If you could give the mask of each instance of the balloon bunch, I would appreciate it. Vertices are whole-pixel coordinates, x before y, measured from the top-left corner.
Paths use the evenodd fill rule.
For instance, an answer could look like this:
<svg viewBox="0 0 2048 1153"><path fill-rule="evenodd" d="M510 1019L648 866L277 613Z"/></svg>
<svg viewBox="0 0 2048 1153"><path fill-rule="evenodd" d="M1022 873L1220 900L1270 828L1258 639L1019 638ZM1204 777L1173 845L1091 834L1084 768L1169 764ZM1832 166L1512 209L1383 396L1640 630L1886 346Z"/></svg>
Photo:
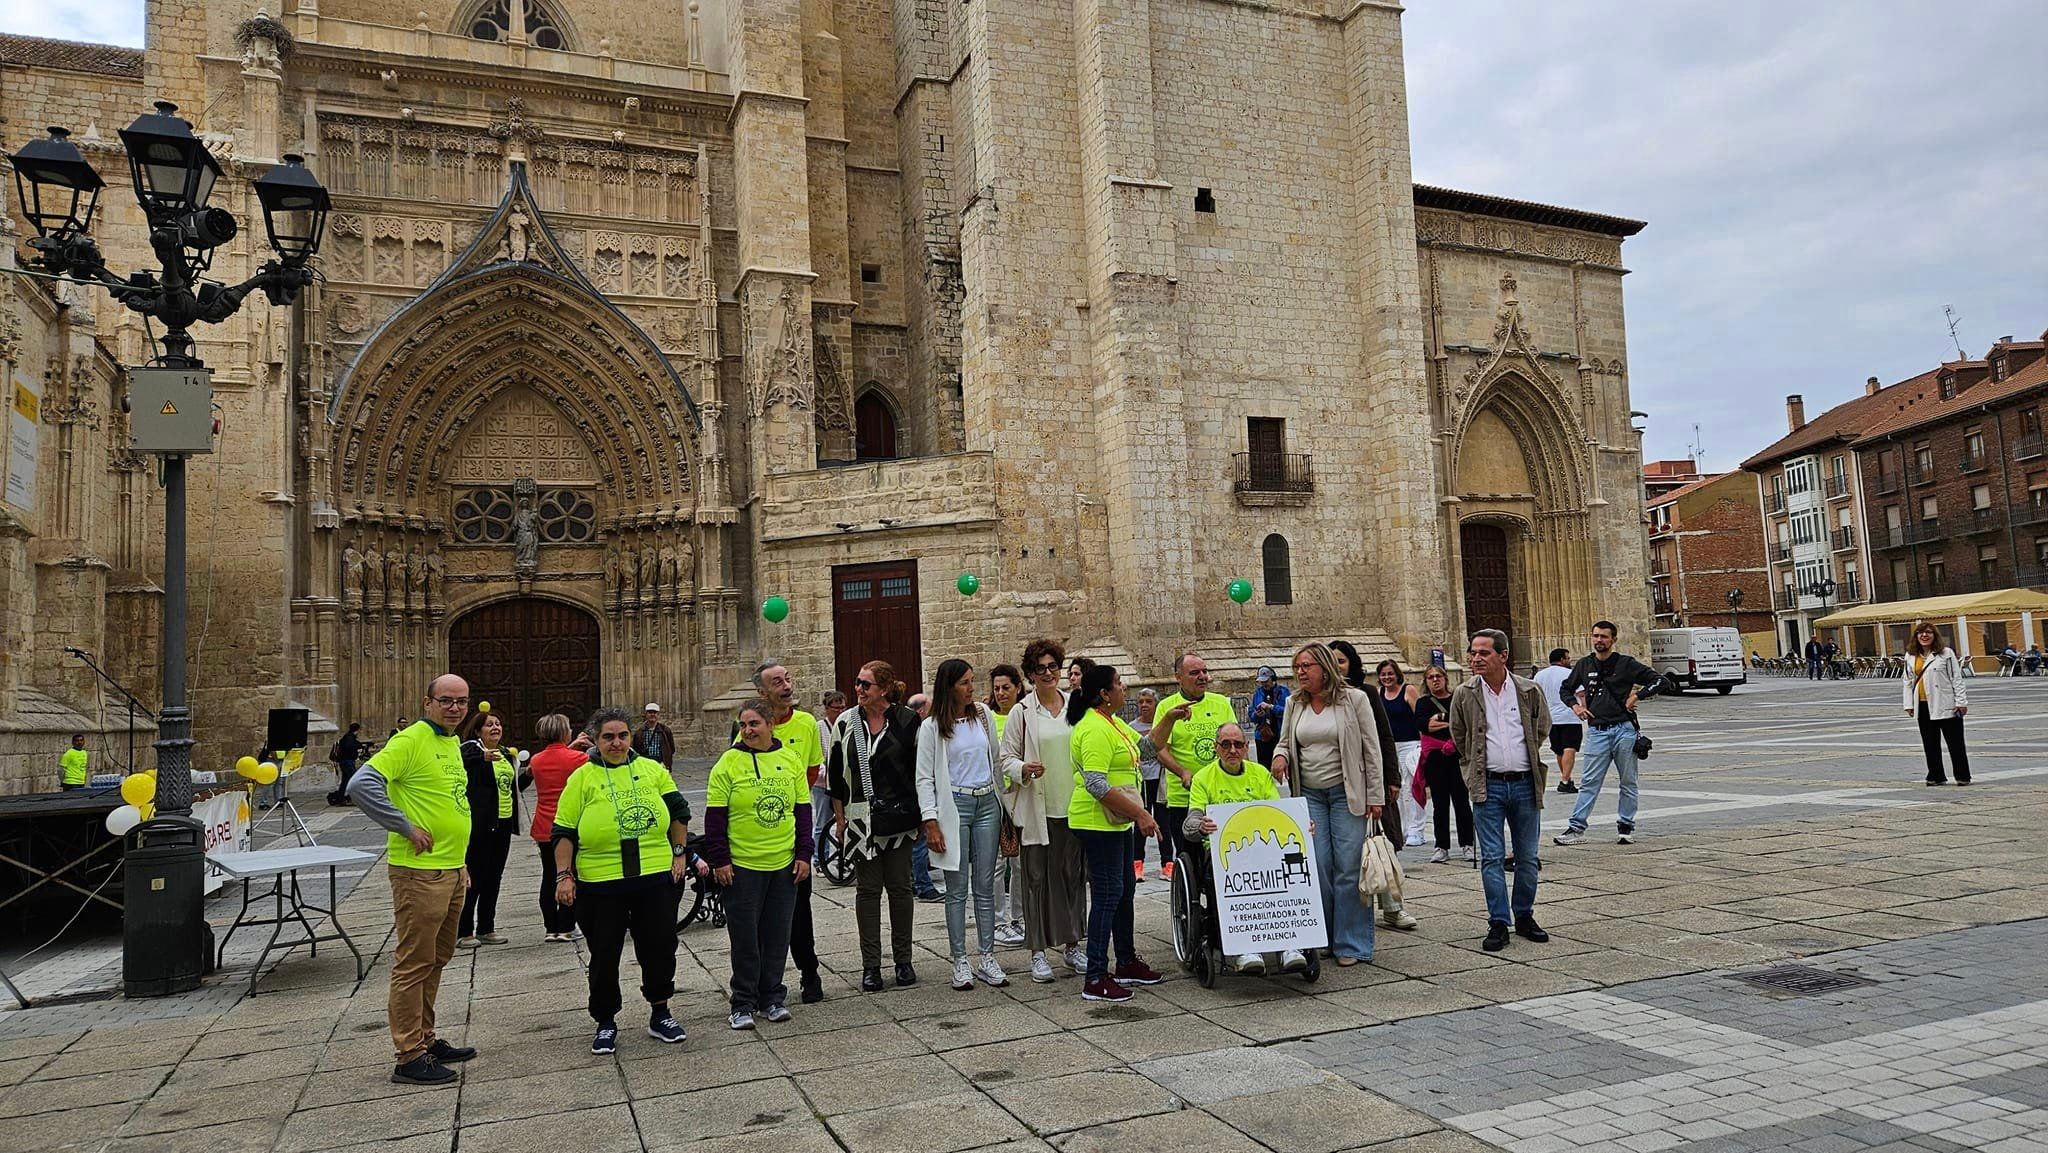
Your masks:
<svg viewBox="0 0 2048 1153"><path fill-rule="evenodd" d="M141 822L154 817L157 786L156 770L152 769L127 775L120 784L120 793L125 803L111 811L105 819L105 826L110 834L118 837L124 836Z"/></svg>
<svg viewBox="0 0 2048 1153"><path fill-rule="evenodd" d="M280 770L276 763L268 760L259 763L255 757L246 755L236 760L235 769L237 775L256 784L263 785L273 784L278 778Z"/></svg>

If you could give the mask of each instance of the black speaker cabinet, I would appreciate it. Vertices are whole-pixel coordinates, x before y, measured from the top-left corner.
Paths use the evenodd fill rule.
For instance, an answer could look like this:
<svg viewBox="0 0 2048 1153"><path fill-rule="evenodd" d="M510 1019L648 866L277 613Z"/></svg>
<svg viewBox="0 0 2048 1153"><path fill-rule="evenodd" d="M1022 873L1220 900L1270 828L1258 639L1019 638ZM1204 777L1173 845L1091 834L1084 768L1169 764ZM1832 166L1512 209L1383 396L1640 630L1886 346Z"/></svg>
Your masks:
<svg viewBox="0 0 2048 1153"><path fill-rule="evenodd" d="M269 710L265 753L282 754L292 749L305 747L308 739L309 711L303 708L274 708Z"/></svg>

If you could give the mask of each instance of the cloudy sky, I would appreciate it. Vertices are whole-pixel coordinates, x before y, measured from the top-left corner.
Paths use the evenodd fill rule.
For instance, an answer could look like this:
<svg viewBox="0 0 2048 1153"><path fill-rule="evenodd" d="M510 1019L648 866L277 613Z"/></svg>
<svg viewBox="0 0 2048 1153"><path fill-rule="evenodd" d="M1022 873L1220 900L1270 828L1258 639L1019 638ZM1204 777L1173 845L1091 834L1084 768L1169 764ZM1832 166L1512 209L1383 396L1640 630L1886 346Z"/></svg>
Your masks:
<svg viewBox="0 0 2048 1153"><path fill-rule="evenodd" d="M2040 113L2048 107L2048 74L2033 58L2048 39L2048 4L2029 0L1410 0L1406 24L1415 177L1421 181L1647 219L1649 227L1625 246L1632 402L1650 415L1646 451L1651 457L1686 456L1698 428L1709 467L1728 468L1784 431L1783 396L1802 392L1813 414L1857 393L1870 374L1892 382L1956 356L1942 308L1954 307L1962 349L1975 357L2003 333L2029 338L2048 328L2048 150L2039 145ZM141 43L141 0L0 0L0 29L131 44Z"/></svg>

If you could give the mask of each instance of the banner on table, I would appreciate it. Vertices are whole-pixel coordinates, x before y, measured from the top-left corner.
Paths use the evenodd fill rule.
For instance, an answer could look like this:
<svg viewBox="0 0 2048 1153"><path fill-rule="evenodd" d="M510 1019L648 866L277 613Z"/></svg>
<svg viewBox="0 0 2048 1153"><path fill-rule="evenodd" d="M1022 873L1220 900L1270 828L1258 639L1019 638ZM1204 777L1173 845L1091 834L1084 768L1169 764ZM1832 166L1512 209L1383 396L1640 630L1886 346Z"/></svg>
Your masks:
<svg viewBox="0 0 2048 1153"><path fill-rule="evenodd" d="M1307 803L1305 798L1282 799L1219 805L1207 808L1207 816L1218 824L1217 832L1208 839L1221 932L1221 948L1228 955L1326 947L1329 937L1322 912L1321 880L1316 868Z"/></svg>
<svg viewBox="0 0 2048 1153"><path fill-rule="evenodd" d="M237 852L250 850L250 813L247 794L240 790L231 790L194 803L192 816L203 825L206 852ZM209 894L219 889L226 881L225 874L209 867L204 889Z"/></svg>

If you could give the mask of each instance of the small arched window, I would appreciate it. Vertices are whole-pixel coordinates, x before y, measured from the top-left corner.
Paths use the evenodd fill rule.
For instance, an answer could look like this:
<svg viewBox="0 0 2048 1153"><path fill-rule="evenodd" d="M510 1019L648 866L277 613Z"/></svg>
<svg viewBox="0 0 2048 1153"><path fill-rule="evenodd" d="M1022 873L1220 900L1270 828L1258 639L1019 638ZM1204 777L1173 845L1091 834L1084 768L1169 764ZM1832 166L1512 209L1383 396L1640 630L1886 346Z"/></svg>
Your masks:
<svg viewBox="0 0 2048 1153"><path fill-rule="evenodd" d="M897 458L897 421L893 409L877 387L870 385L855 402L855 460L888 460Z"/></svg>
<svg viewBox="0 0 2048 1153"><path fill-rule="evenodd" d="M1290 552L1287 540L1278 533L1267 535L1262 546L1263 573L1266 603L1270 605L1292 604Z"/></svg>
<svg viewBox="0 0 2048 1153"><path fill-rule="evenodd" d="M542 49L563 50L567 44L560 19L540 0L483 0L463 26L465 34L474 39L502 42L509 39L513 23L513 6L518 3L524 10L526 42Z"/></svg>

